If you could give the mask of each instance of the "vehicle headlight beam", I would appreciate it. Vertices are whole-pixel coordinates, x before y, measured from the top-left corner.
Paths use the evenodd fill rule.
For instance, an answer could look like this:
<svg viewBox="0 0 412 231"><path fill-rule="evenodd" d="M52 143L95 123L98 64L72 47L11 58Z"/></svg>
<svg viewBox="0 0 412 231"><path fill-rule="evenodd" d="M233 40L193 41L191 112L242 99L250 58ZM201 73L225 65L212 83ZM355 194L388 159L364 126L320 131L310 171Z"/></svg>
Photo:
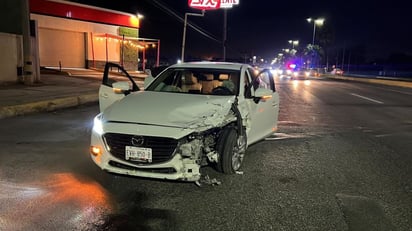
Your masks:
<svg viewBox="0 0 412 231"><path fill-rule="evenodd" d="M102 114L97 115L94 119L93 130L93 131L100 135L102 135L104 133L103 128L102 122L101 120Z"/></svg>

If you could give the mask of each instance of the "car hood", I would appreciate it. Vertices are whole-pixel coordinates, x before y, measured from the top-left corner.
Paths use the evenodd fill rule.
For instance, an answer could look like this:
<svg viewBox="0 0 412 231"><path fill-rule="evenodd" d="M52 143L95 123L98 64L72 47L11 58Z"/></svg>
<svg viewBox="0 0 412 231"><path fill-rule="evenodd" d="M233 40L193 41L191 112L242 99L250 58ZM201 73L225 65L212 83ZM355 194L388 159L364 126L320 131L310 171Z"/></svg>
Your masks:
<svg viewBox="0 0 412 231"><path fill-rule="evenodd" d="M105 121L127 122L134 123L185 128L209 128L218 126L227 120L233 118L229 112L232 104L236 96L218 96L160 92L143 91L141 92L133 93L114 103L103 112L103 117Z"/></svg>

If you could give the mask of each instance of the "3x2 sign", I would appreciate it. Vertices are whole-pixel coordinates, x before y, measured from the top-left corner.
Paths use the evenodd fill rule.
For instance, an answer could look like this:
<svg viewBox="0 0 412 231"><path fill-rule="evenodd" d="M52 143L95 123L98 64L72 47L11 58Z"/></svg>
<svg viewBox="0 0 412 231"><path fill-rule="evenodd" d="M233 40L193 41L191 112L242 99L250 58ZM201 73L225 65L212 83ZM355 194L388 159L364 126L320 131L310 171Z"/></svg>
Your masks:
<svg viewBox="0 0 412 231"><path fill-rule="evenodd" d="M235 5L239 4L239 0L188 0L188 3L190 7L202 10L212 10L222 8L230 8L234 5Z"/></svg>

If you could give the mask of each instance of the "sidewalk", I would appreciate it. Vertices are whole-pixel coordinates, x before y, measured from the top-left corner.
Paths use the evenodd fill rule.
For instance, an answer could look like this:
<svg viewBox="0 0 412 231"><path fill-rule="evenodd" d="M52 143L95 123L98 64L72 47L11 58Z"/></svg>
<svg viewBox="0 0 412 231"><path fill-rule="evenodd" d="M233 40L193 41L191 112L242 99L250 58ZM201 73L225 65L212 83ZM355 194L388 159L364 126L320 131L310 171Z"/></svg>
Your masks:
<svg viewBox="0 0 412 231"><path fill-rule="evenodd" d="M49 69L41 71L40 82L33 85L14 84L10 85L0 85L0 119L10 117L28 114L37 112L52 111L58 109L78 106L84 104L98 102L98 92L102 80L103 72L98 70L80 69L63 69L61 72L57 70ZM138 85L142 85L146 75L139 73L131 72L130 74L134 77Z"/></svg>
<svg viewBox="0 0 412 231"><path fill-rule="evenodd" d="M3 118L44 111L52 111L57 109L77 106L83 104L97 102L98 100L98 90L101 82L101 78L88 78L74 77L62 74L46 74L42 73L40 78L41 82L30 86L21 84L15 84L3 86L0 86L0 119Z"/></svg>

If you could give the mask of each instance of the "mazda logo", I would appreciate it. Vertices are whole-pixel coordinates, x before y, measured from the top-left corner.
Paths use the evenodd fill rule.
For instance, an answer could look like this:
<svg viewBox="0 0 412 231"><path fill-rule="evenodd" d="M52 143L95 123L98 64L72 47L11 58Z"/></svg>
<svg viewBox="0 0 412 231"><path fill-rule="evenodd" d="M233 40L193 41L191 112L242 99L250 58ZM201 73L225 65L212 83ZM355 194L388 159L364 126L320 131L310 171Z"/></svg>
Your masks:
<svg viewBox="0 0 412 231"><path fill-rule="evenodd" d="M144 143L144 138L141 136L135 136L133 137L132 137L131 141L132 145L138 147L143 145Z"/></svg>

